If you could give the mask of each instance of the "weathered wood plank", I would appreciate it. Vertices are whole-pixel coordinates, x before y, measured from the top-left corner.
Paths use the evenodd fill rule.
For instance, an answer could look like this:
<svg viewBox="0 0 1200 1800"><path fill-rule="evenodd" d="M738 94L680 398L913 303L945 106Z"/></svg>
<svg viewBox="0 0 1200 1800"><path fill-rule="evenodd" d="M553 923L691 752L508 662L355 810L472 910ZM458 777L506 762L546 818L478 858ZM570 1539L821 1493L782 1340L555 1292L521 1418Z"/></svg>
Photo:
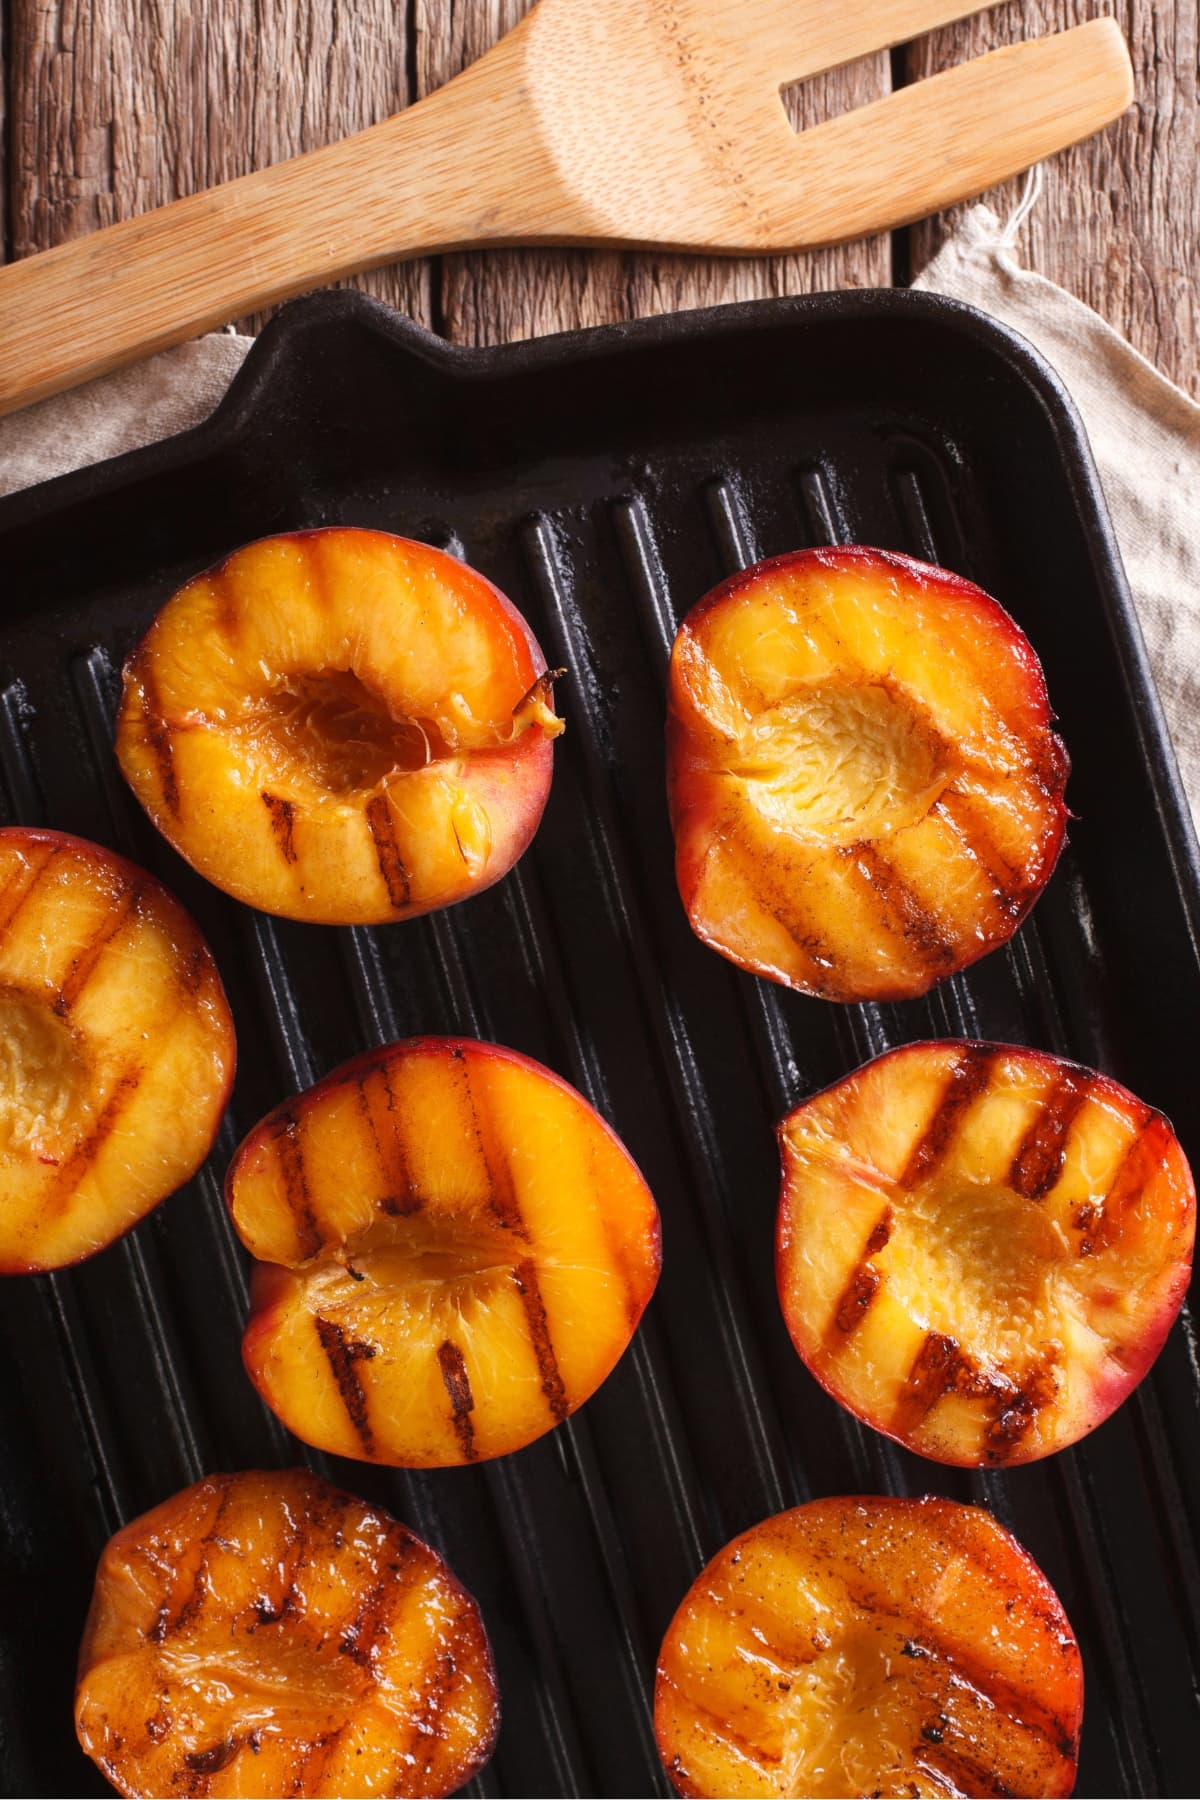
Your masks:
<svg viewBox="0 0 1200 1800"><path fill-rule="evenodd" d="M885 236L860 244L803 256L723 259L610 252L554 251L475 252L443 259L438 310L440 327L452 340L470 343L498 342L726 301L844 286L885 284L891 279L891 241ZM414 0L417 90L425 94L481 55L530 8L528 0ZM793 117L813 120L881 96L891 88L889 58L880 54L808 84L791 98Z"/></svg>
<svg viewBox="0 0 1200 1800"><path fill-rule="evenodd" d="M1195 283L1200 241L1200 111L1197 104L1198 23L1196 6L1188 0L1112 0L1100 10L1115 12L1131 45L1138 99L1130 114L1103 133L1046 163L1044 194L1019 239L1021 260L1082 297L1173 379L1200 397L1200 300ZM906 74L913 80L1003 43L1076 24L1097 11L1095 0L1023 0L935 34L907 51ZM954 225L956 212L912 228L912 265L918 269ZM1003 216L1017 203L1019 181L988 195L988 203Z"/></svg>
<svg viewBox="0 0 1200 1800"><path fill-rule="evenodd" d="M211 0L201 9L184 0L10 0L9 88L13 249L19 257L342 136L397 110L407 102L407 41L403 15L385 0L255 0ZM414 262L374 272L355 283L428 323L431 285L428 265Z"/></svg>

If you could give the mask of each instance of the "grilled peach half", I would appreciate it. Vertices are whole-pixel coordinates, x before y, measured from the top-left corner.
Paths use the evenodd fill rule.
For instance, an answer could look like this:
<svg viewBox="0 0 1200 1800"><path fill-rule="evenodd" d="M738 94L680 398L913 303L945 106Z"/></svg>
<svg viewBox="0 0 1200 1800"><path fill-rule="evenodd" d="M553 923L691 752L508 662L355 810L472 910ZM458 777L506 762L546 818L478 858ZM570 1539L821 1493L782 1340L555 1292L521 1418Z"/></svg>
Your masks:
<svg viewBox="0 0 1200 1800"><path fill-rule="evenodd" d="M913 997L1008 940L1030 909L1053 870L1064 836L1067 756L1054 731L1041 667L1026 637L995 601L957 575L890 553L855 547L803 551L762 562L717 587L688 614L674 643L669 681L668 782L679 890L693 928L702 940L745 970L832 1001Z"/></svg>
<svg viewBox="0 0 1200 1800"><path fill-rule="evenodd" d="M247 1370L265 1400L297 1436L330 1452L407 1467L460 1464L517 1450L556 1425L592 1394L623 1354L655 1285L660 1263L658 1214L646 1185L620 1141L580 1095L546 1069L512 1051L469 1040L426 1038L394 1044L346 1064L304 1095L275 1109L245 1140L231 1166L226 1189L237 1230L258 1262L243 1349Z"/></svg>
<svg viewBox="0 0 1200 1800"><path fill-rule="evenodd" d="M26 1273L61 1267L87 1258L122 1235L194 1173L211 1146L228 1097L236 1057L232 1019L212 956L190 915L157 880L104 847L59 832L13 827L0 829L0 1273Z"/></svg>
<svg viewBox="0 0 1200 1800"><path fill-rule="evenodd" d="M551 678L534 638L517 610L482 576L436 549L377 531L337 528L280 535L251 544L187 583L167 602L125 667L116 749L123 773L158 829L202 875L239 900L270 913L318 923L363 924L399 920L456 902L494 883L512 867L535 833L550 787L553 737L563 728L550 707Z"/></svg>
<svg viewBox="0 0 1200 1800"><path fill-rule="evenodd" d="M959 1465L1013 1464L1041 1457L1077 1440L1104 1420L1139 1381L1161 1348L1188 1286L1195 1224L1195 1196L1188 1164L1165 1118L1108 1077L1040 1051L970 1042L938 1041L910 1045L876 1059L796 1108L779 1126L783 1174L776 1243L779 1291L789 1332L806 1365L836 1398L867 1422L925 1456Z"/></svg>
<svg viewBox="0 0 1200 1800"><path fill-rule="evenodd" d="M659 1655L654 1720L662 1759L679 1794L693 1796L998 1796L1064 1796L1073 1788L1082 1710L1082 1669L1077 1644L1057 1596L1029 1556L986 1511L943 1499L838 1498L818 1500L767 1520L729 1543L699 1576L673 1619Z"/></svg>
<svg viewBox="0 0 1200 1800"><path fill-rule="evenodd" d="M394 1519L302 1470L210 1476L117 1531L102 1555L82 1645L76 1700L76 1727L82 1747L122 1795L448 1796L489 1758L499 1724L492 1655L477 1606L437 1554Z"/></svg>

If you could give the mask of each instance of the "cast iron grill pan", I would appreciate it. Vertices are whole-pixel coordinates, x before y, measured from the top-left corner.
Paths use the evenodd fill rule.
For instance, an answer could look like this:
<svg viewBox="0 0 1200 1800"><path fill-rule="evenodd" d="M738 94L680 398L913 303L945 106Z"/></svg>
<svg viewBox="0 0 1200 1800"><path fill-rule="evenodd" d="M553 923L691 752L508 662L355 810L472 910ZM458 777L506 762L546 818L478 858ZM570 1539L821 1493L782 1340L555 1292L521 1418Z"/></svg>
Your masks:
<svg viewBox="0 0 1200 1800"><path fill-rule="evenodd" d="M1197 1164L1195 1025L1200 1016L1195 847L1086 446L1066 396L1026 345L969 310L931 297L886 293L773 301L487 352L454 351L362 297L330 294L290 306L265 333L219 413L198 431L0 503L0 783L5 821L48 823L108 842L159 874L195 912L215 949L235 1010L241 1060L233 1107L208 1168L124 1241L75 1271L5 1281L0 1292L0 1783L7 1794L71 1795L105 1791L74 1743L70 1711L75 1652L99 1549L116 1525L211 1470L305 1462L391 1510L439 1547L481 1602L497 1655L505 1718L495 1760L469 1790L482 1795L666 1794L647 1704L660 1634L701 1563L732 1535L786 1505L834 1492L938 1493L987 1505L1028 1547L1061 1593L1084 1648L1088 1695L1079 1794L1191 1793L1200 1756L1200 1427L1195 1340L1186 1311L1149 1380L1084 1446L1007 1475L953 1471L911 1456L850 1419L807 1376L786 1339L773 1284L774 1122L783 1110L876 1052L927 1035L979 1036L1051 1048L1107 1070L1168 1113ZM1034 640L1073 760L1071 842L1045 896L1012 944L918 1003L832 1007L744 977L692 938L674 887L663 778L663 673L677 620L720 577L760 555L842 540L869 542L946 563L995 593ZM518 1455L472 1469L415 1474L329 1460L295 1443L263 1408L240 1370L246 1267L219 1195L229 1153L265 1109L363 1047L412 1033L453 1031L493 1038L549 1063L611 1119L644 1170L664 1214L664 1279L633 1346L600 1394L564 1427ZM425 539L467 557L521 606L552 663L568 667L552 798L534 847L500 887L447 913L380 930L302 928L237 908L175 859L126 793L110 751L120 661L175 585L240 543L276 530L336 523L370 525Z"/></svg>

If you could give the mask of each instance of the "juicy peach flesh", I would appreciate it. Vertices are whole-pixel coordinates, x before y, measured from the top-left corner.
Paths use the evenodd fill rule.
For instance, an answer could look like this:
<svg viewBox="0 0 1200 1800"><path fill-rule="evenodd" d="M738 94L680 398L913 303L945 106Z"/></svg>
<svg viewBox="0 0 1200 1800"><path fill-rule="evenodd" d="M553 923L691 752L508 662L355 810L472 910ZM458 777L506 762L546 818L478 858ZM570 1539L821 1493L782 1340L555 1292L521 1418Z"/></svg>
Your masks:
<svg viewBox="0 0 1200 1800"><path fill-rule="evenodd" d="M783 1174L776 1243L779 1289L787 1326L801 1357L831 1393L864 1420L929 1458L965 1465L1010 1464L1037 1458L1075 1441L1112 1413L1156 1357L1187 1290L1194 1234L1195 1196L1189 1168L1167 1120L1111 1079L1044 1053L988 1044L942 1041L909 1046L880 1057L795 1109L779 1127Z"/></svg>
<svg viewBox="0 0 1200 1800"><path fill-rule="evenodd" d="M971 582L901 556L857 547L799 552L758 564L715 589L686 617L673 646L669 687L668 784L680 892L694 930L707 944L752 973L834 1001L915 996L1011 937L1053 870L1064 835L1067 755L1053 730L1042 672L1028 640L1003 610Z"/></svg>
<svg viewBox="0 0 1200 1800"><path fill-rule="evenodd" d="M211 1476L119 1530L103 1552L81 1650L75 1717L81 1745L122 1795L449 1795L486 1761L496 1738L498 1707L491 1653L478 1609L439 1556L396 1521L305 1471Z"/></svg>
<svg viewBox="0 0 1200 1800"><path fill-rule="evenodd" d="M408 917L461 900L500 879L529 845L550 790L552 739L562 729L549 704L550 678L537 645L517 610L484 578L438 550L378 531L339 528L281 535L251 544L187 583L167 602L126 665L116 747L123 773L159 830L204 876L236 898L265 911L318 923L379 923Z"/></svg>
<svg viewBox="0 0 1200 1800"><path fill-rule="evenodd" d="M1082 1706L1082 1661L1068 1623L1054 1591L1023 1549L988 1513L953 1501L870 1498L822 1499L769 1519L728 1544L699 1576L674 1617L659 1654L654 1721L661 1756L678 1792L697 1797L981 1795L1062 1796L1073 1788Z"/></svg>
<svg viewBox="0 0 1200 1800"><path fill-rule="evenodd" d="M247 1369L269 1406L303 1440L338 1454L409 1467L459 1464L516 1450L559 1423L594 1392L624 1352L654 1287L659 1269L658 1214L642 1177L613 1133L579 1095L541 1066L500 1047L456 1039L419 1039L367 1054L268 1116L243 1143L229 1171L227 1194L237 1230L258 1262L243 1349Z"/></svg>
<svg viewBox="0 0 1200 1800"><path fill-rule="evenodd" d="M235 1057L232 1020L214 962L190 915L154 878L104 848L61 833L12 827L0 830L0 1271L14 1273L55 1268L81 1260L114 1241L193 1174L211 1146L227 1099Z"/></svg>

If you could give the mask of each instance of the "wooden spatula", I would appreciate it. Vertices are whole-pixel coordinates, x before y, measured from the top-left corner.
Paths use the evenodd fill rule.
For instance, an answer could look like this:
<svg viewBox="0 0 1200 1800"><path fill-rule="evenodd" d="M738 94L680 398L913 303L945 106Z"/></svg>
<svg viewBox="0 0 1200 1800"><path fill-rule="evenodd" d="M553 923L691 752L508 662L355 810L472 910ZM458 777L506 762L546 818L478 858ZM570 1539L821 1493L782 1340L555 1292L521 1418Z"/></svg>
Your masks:
<svg viewBox="0 0 1200 1800"><path fill-rule="evenodd" d="M996 51L798 134L789 125L779 94L783 86L981 10L978 0L544 0L486 56L428 98L361 134L0 269L0 413L72 385L244 313L353 272L409 256L489 244L600 244L743 253L826 245L901 224L981 191L1115 119L1132 99L1132 73L1121 31L1110 17Z"/></svg>

